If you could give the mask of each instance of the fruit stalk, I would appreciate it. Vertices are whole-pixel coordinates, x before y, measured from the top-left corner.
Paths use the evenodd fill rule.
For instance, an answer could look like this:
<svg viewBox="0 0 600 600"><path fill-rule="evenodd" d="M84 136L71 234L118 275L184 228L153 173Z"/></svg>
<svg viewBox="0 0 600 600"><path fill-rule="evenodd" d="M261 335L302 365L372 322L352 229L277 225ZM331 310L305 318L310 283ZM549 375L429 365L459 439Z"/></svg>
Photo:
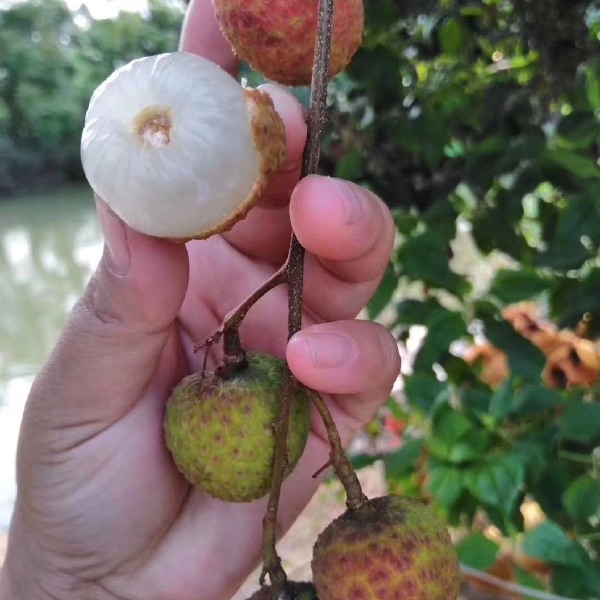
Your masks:
<svg viewBox="0 0 600 600"><path fill-rule="evenodd" d="M311 87L311 99L308 117L308 131L301 173L301 178L317 172L321 145L327 122L327 92L331 54L332 31L335 0L319 0L318 17L318 28L315 49ZM267 509L263 522L263 576L268 573L272 586L283 594L283 599L288 597L286 589L287 578L276 550L276 526L279 500L287 459L287 433L292 400L298 383L287 368L284 392L276 429L273 481ZM301 329L303 291L304 249L293 233L286 265L288 288L288 340Z"/></svg>
<svg viewBox="0 0 600 600"><path fill-rule="evenodd" d="M360 483L352 465L345 452L338 432L331 414L324 400L317 392L310 390L309 396L319 413L325 425L331 448L330 457L330 463L333 467L345 490L347 498L346 505L349 510L359 510L368 500L362 489Z"/></svg>

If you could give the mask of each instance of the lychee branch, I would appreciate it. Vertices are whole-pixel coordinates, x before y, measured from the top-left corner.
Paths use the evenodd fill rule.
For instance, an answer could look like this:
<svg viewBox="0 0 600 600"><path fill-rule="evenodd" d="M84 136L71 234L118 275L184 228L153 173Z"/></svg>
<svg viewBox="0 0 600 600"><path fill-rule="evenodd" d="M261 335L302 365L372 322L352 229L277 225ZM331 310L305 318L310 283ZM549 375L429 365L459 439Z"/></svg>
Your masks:
<svg viewBox="0 0 600 600"><path fill-rule="evenodd" d="M308 117L308 131L303 163L301 177L316 173L319 161L321 145L327 123L327 90L329 78L331 55L331 41L335 0L319 0L318 22L311 87L311 101ZM286 599L289 595L286 586L287 578L276 550L277 517L281 488L287 463L287 441L292 399L298 383L288 368L286 372L285 387L276 428L276 435L272 485L267 509L263 522L263 573L261 580L267 572L272 585ZM293 233L286 265L288 288L288 340L301 329L303 298L304 249Z"/></svg>
<svg viewBox="0 0 600 600"><path fill-rule="evenodd" d="M345 490L347 498L346 505L349 510L356 510L361 508L368 500L362 489L355 471L345 452L338 432L335 423L324 399L315 391L309 390L310 398L320 415L325 425L331 448L330 455L330 463L333 467Z"/></svg>

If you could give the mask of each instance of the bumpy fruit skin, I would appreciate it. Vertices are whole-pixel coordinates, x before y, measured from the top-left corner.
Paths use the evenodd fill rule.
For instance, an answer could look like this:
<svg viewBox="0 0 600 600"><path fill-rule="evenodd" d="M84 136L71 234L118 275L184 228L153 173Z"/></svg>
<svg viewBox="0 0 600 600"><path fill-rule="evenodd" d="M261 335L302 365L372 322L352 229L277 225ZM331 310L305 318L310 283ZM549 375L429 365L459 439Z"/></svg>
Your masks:
<svg viewBox="0 0 600 600"><path fill-rule="evenodd" d="M314 585L309 582L289 582L288 585L289 586L290 600L319 600ZM270 586L264 586L252 595L248 600L278 600L278 598L274 595L273 590Z"/></svg>
<svg viewBox="0 0 600 600"><path fill-rule="evenodd" d="M460 573L456 554L445 526L426 505L394 495L369 500L363 507L355 511L348 511L334 521L320 534L315 545L312 564L313 578L320 600L455 600L458 596L460 584Z"/></svg>
<svg viewBox="0 0 600 600"><path fill-rule="evenodd" d="M232 502L248 502L262 497L270 491L275 442L274 429L283 393L285 362L267 354L249 353L248 368L230 378L224 378L215 373L195 374L184 378L174 390L168 402L164 423L166 443L178 469L188 481L216 498ZM310 427L310 409L309 400L305 392L299 391L294 398L288 439L288 474L296 465L303 452Z"/></svg>
<svg viewBox="0 0 600 600"><path fill-rule="evenodd" d="M225 36L231 44L236 54L270 79L285 85L310 85L316 36L318 0L213 0L218 20ZM364 13L363 0L336 0L333 29L330 76L335 76L347 67L362 42L364 26Z"/></svg>

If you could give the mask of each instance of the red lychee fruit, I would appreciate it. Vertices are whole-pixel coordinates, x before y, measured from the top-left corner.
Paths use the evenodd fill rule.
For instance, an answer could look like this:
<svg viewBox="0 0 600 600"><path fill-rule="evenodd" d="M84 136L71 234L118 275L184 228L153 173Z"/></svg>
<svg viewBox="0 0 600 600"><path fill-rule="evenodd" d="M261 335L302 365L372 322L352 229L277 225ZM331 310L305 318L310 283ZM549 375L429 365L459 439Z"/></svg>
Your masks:
<svg viewBox="0 0 600 600"><path fill-rule="evenodd" d="M311 81L313 58L316 40L318 0L213 0L218 21L225 36L231 44L236 54L268 78L285 85L308 85ZM333 77L345 69L362 42L364 26L364 13L363 0L336 0L333 28L330 77Z"/></svg>
<svg viewBox="0 0 600 600"><path fill-rule="evenodd" d="M370 500L358 510L349 510L333 522L320 534L314 547L312 564L313 578L320 600L457 600L461 579L457 556L445 525L429 507L417 501L392 495Z"/></svg>

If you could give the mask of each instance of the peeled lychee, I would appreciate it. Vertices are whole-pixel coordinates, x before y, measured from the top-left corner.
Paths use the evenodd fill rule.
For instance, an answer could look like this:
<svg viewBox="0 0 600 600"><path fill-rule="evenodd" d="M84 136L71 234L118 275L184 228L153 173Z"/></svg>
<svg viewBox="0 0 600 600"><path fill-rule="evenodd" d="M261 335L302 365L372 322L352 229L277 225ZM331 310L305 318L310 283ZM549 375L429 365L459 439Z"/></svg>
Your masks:
<svg viewBox="0 0 600 600"><path fill-rule="evenodd" d="M275 440L274 428L283 394L286 362L266 354L249 353L247 367L232 376L225 377L218 372L199 373L184 378L174 390L167 404L165 420L165 440L178 469L191 484L201 488L211 496L231 502L247 502L265 496L271 488ZM310 427L310 406L307 394L300 389L293 398L288 439L288 464L286 474L290 473L302 455Z"/></svg>
<svg viewBox="0 0 600 600"><path fill-rule="evenodd" d="M145 234L176 240L202 239L231 227L256 203L270 176L284 161L286 149L285 130L269 96L257 90L244 89L232 76L207 59L181 51L135 60L117 70L95 91L87 111L81 143L82 165L92 189L131 227Z"/></svg>
<svg viewBox="0 0 600 600"><path fill-rule="evenodd" d="M309 582L288 582L288 591L290 595L290 600L318 600L316 590L313 584ZM264 586L252 595L248 600L279 600L270 586Z"/></svg>
<svg viewBox="0 0 600 600"><path fill-rule="evenodd" d="M320 534L314 547L312 566L313 578L320 600L457 600L461 580L457 557L446 527L429 507L415 500L390 495L370 500L358 510L349 510L335 520Z"/></svg>
<svg viewBox="0 0 600 600"><path fill-rule="evenodd" d="M318 0L213 0L218 21L225 36L231 44L236 54L268 78L286 85L310 85L317 28ZM362 42L364 26L364 13L363 0L336 0L333 26L330 76L335 76L347 67Z"/></svg>

